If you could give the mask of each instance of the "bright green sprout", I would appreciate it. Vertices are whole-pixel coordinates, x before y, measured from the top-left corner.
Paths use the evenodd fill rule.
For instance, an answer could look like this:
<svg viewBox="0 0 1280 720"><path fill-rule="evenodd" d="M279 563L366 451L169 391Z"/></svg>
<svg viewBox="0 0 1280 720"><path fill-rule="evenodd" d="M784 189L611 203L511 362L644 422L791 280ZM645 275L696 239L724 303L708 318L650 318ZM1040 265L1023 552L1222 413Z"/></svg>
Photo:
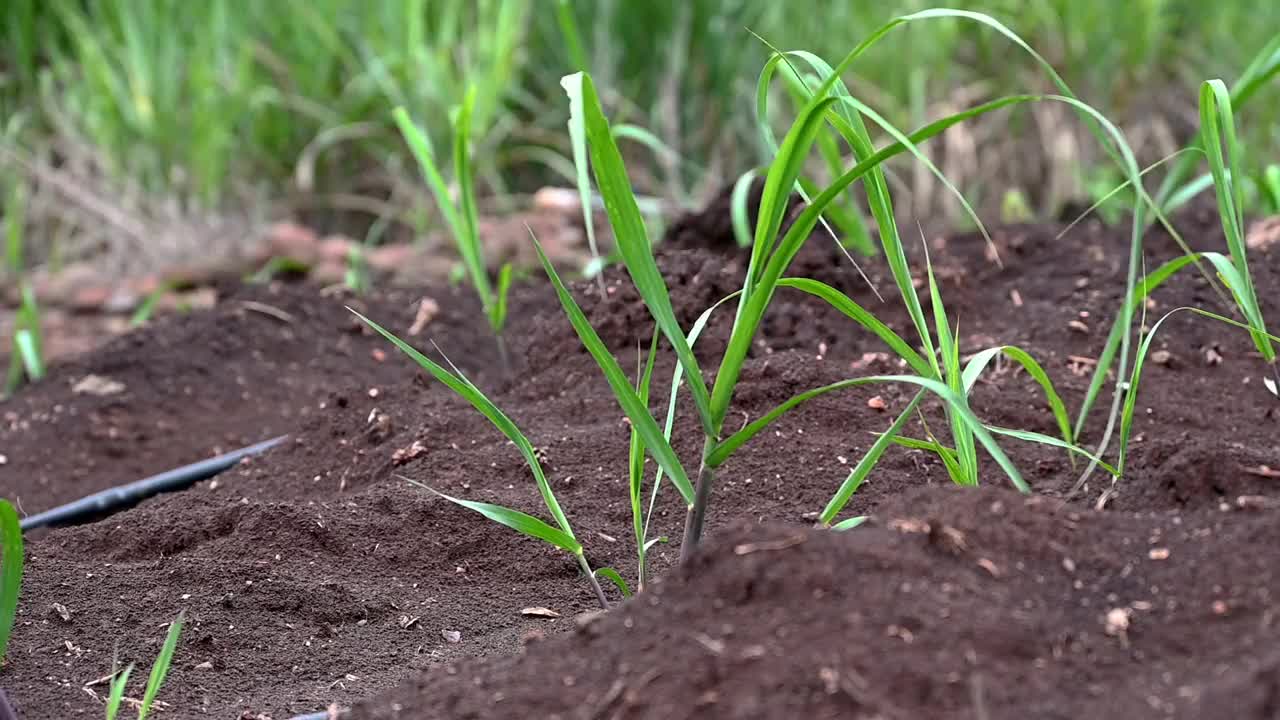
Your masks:
<svg viewBox="0 0 1280 720"><path fill-rule="evenodd" d="M601 606L607 608L608 603L596 579L596 575L587 562L584 551L554 493L543 469L533 445L519 427L476 386L456 368L448 369L438 364L398 337L358 312L350 311L388 340L456 394L467 401L509 439L514 443L531 470L544 503L557 525L553 526L538 518L523 512L493 504L470 501L445 495L422 483L406 478L410 483L423 488L444 499L485 516L493 521L570 553L586 575Z"/></svg>
<svg viewBox="0 0 1280 720"><path fill-rule="evenodd" d="M170 668L184 622L185 610L169 625L165 640L148 677L142 700L137 703L138 711L137 720L144 720L150 715L155 699L164 683ZM116 673L110 684L108 698L106 705L106 720L115 720L123 702L128 681L135 666L131 664Z"/></svg>
<svg viewBox="0 0 1280 720"><path fill-rule="evenodd" d="M453 143L454 180L458 189L459 199L455 202L437 163L429 137L413 122L404 107L394 109L393 117L426 179L452 235L466 271L481 301L484 313L495 336L505 367L509 367L506 348L502 333L505 325L511 272L508 265L501 270L496 288L490 278L480 237L470 148L473 116L476 96L475 87L470 87L455 117Z"/></svg>
<svg viewBox="0 0 1280 720"><path fill-rule="evenodd" d="M16 511L8 501L0 499L0 666L4 663L7 648L15 620L23 573L24 547L20 521Z"/></svg>

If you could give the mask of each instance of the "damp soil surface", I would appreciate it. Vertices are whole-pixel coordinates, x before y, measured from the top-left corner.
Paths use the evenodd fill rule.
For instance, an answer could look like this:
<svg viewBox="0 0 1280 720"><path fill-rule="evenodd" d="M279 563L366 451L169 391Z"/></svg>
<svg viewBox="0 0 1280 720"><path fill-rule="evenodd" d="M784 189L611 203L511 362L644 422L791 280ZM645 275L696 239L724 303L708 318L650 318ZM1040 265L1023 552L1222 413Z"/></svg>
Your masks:
<svg viewBox="0 0 1280 720"><path fill-rule="evenodd" d="M1036 492L1024 497L985 459L981 489L954 487L936 456L892 447L844 513L871 517L853 532L812 531L815 516L875 438L910 400L912 389L888 384L826 395L788 414L723 465L714 493L706 545L690 563L675 566L684 507L669 488L658 503L651 534L673 538L650 551L655 582L604 615L571 559L409 484L410 478L450 495L540 512L538 492L518 452L485 419L359 324L345 307L357 308L437 358L442 350L530 436L593 567L610 566L636 580L626 477L628 424L545 283L526 283L513 289L505 368L476 303L464 290L430 287L354 297L327 295L308 285L223 287L216 308L154 323L53 369L49 378L0 405L0 493L28 515L115 485L287 432L287 443L186 491L168 494L92 523L30 532L20 612L0 684L25 719L99 717L113 661L149 668L171 619L184 611L186 623L158 717L281 718L343 706L356 718L774 718L1273 717L1280 677L1280 403L1263 388L1264 367L1244 332L1183 312L1164 324L1142 384L1125 479L1115 485L1101 470L1072 495L1081 467L1059 450L1006 438L1001 444ZM1085 222L1060 237L1057 224L993 228L994 249L977 233L929 238L930 254L966 354L999 344L1016 344L1040 360L1074 414L1122 296L1129 247L1126 233ZM817 301L781 290L747 362L729 415L733 430L799 392L851 376L903 372L873 335ZM683 327L740 285L747 259L735 246L724 206L673 225L658 259ZM572 288L592 323L627 368L653 327L624 270ZM885 299L882 303L827 238L813 236L790 271L838 286L905 337L913 336L881 260L862 265ZM1004 363L993 367L973 389L973 409L990 424L1054 434L1056 427L1037 383ZM1152 295L1147 322L1180 305L1222 310L1209 283L1188 270ZM1251 259L1265 315L1280 315L1280 249L1260 247ZM1196 249L1223 249L1215 215L1191 210L1176 223ZM696 350L710 379L729 333L731 305L713 317ZM672 443L688 464L701 447L693 414L682 404ZM665 354L657 363L652 410L664 413L673 365ZM1180 252L1158 229L1145 244L1148 268ZM1111 385L1083 434L1087 445L1101 437ZM946 422L927 404L928 428L940 433ZM127 693L140 698L143 671Z"/></svg>

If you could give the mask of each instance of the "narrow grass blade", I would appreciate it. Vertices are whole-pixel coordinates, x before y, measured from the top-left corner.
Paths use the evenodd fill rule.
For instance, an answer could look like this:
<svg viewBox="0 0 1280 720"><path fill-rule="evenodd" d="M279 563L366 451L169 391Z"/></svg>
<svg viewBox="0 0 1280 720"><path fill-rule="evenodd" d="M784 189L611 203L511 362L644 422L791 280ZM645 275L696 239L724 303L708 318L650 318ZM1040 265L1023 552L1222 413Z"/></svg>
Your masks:
<svg viewBox="0 0 1280 720"><path fill-rule="evenodd" d="M456 241L461 243L465 233L465 228L457 207L452 199L447 185L439 169L429 137L413 122L405 108L398 107L393 110L392 116L398 128L415 158L437 202L438 207Z"/></svg>
<svg viewBox="0 0 1280 720"><path fill-rule="evenodd" d="M23 282L21 290L21 303L17 316L17 324L19 328L14 337L14 341L28 376L31 380L40 380L45 376L45 370L40 313L34 289L30 283Z"/></svg>
<svg viewBox="0 0 1280 720"><path fill-rule="evenodd" d="M844 380L804 392L792 397L717 445L708 458L708 464L714 467L722 463L739 447L784 414L807 401L830 392L868 384L905 383L916 385L935 394L949 406L949 411L954 412L968 427L1017 488L1024 492L1030 492L1030 488L1024 481L1014 465L1000 448L960 395L943 383L935 379L905 375L877 375Z"/></svg>
<svg viewBox="0 0 1280 720"><path fill-rule="evenodd" d="M1112 475L1118 475L1118 470L1089 451L1079 446L1049 435L1030 431L1006 428L986 424L986 429L995 434L1063 449L1072 454L1078 454L1095 463Z"/></svg>
<svg viewBox="0 0 1280 720"><path fill-rule="evenodd" d="M40 380L44 374L44 368L35 335L29 330L24 328L16 332L13 338L14 345L27 375L32 380Z"/></svg>
<svg viewBox="0 0 1280 720"><path fill-rule="evenodd" d="M571 534L555 527L538 518L523 512L494 504L460 499L445 494L417 481L409 480L411 484L424 489L452 503L480 514L489 519L532 538L537 539L576 555L582 553L582 546Z"/></svg>
<svg viewBox="0 0 1280 720"><path fill-rule="evenodd" d="M144 720L149 714L155 699L163 685L168 674L181 632L184 623L185 611L182 611L170 625L163 645L149 675L141 705L138 711L138 720Z"/></svg>
<svg viewBox="0 0 1280 720"><path fill-rule="evenodd" d="M850 530L859 526L866 522L869 519L868 516L855 516L839 522L831 526L831 529L837 531L845 531Z"/></svg>
<svg viewBox="0 0 1280 720"><path fill-rule="evenodd" d="M683 377L683 365L676 363L673 372L663 433L664 438L669 442L674 427L678 397ZM695 322L686 338L692 349L713 313L724 304L740 296L741 291L736 291L719 300L700 315ZM649 524L651 520L663 477L662 467L660 465L655 474L655 479L646 516L644 533L647 538Z"/></svg>
<svg viewBox="0 0 1280 720"><path fill-rule="evenodd" d="M644 589L646 578L646 528L643 499L644 495L643 488L645 464L645 448L642 437L633 426L630 435L628 473L629 495L638 561L637 581L639 588ZM649 402L651 380L655 363L660 336L660 331L655 327L647 358L642 367L637 368L636 392L641 402L647 407Z"/></svg>
<svg viewBox="0 0 1280 720"><path fill-rule="evenodd" d="M123 700L129 678L133 670L134 666L132 664L122 670L111 680L109 693L105 711L106 720L115 720L118 714L120 706Z"/></svg>
<svg viewBox="0 0 1280 720"><path fill-rule="evenodd" d="M544 503L562 531L572 537L572 529L549 484L532 444L509 417L503 412L469 380L442 367L405 342L376 323L355 311L351 312L406 354L420 366L470 404L485 417L516 446L533 474Z"/></svg>
<svg viewBox="0 0 1280 720"><path fill-rule="evenodd" d="M497 282L495 300L491 317L491 326L499 332L504 328L508 313L508 298L513 277L513 266L509 263L504 263L500 270Z"/></svg>
<svg viewBox="0 0 1280 720"><path fill-rule="evenodd" d="M6 500L0 499L0 663L3 663L16 616L17 606L22 581L24 557L24 546L19 517L12 505Z"/></svg>
<svg viewBox="0 0 1280 720"><path fill-rule="evenodd" d="M894 331L839 290L819 281L803 278L783 278L778 281L777 286L796 289L821 299L874 334L910 366L915 371L923 376L930 377L935 376L935 368Z"/></svg>
<svg viewBox="0 0 1280 720"><path fill-rule="evenodd" d="M1244 228L1244 208L1242 175L1240 171L1240 147L1237 141L1230 94L1222 80L1209 80L1202 84L1200 95L1200 115L1206 150L1214 183L1221 221L1235 274L1230 284L1232 293L1242 313L1255 329L1250 331L1255 345L1268 363L1275 363L1276 357L1275 350L1265 336L1265 329L1248 265ZM1222 264L1215 264L1221 274L1223 270Z"/></svg>
<svg viewBox="0 0 1280 720"><path fill-rule="evenodd" d="M942 377L949 388L967 403L967 395L960 368L958 338L951 331L945 308L923 237L921 232L921 239L925 252L927 282L938 342L938 347L942 357ZM977 472L977 459L973 436L964 423L948 406L947 412L959 466L958 476L967 484L976 484Z"/></svg>
<svg viewBox="0 0 1280 720"><path fill-rule="evenodd" d="M742 174L735 183L731 193L731 218L736 242L741 247L749 247L752 242L752 233L748 211L748 204L750 189L757 176L757 171L753 169Z"/></svg>
<svg viewBox="0 0 1280 720"><path fill-rule="evenodd" d="M894 421L886 432L880 434L872 446L852 470L819 516L819 523L824 526L829 526L868 476L881 457L915 411L925 396L925 390L917 392L911 401Z"/></svg>
<svg viewBox="0 0 1280 720"><path fill-rule="evenodd" d="M572 83L566 83L567 78L561 81L569 97L570 105L570 117L568 124L573 160L575 183L578 191L589 248L593 264L602 262L597 242L593 212L593 203L586 135L585 104L583 92L571 90ZM604 293L604 282L601 274L596 274L599 289ZM572 12L565 10L562 2L562 12ZM580 71L585 71L586 67L579 67Z"/></svg>
<svg viewBox="0 0 1280 720"><path fill-rule="evenodd" d="M632 596L632 591L626 582L616 570L608 567L594 569L594 574L598 577L602 577L610 581L621 592L624 597L629 598Z"/></svg>
<svg viewBox="0 0 1280 720"><path fill-rule="evenodd" d="M455 118L453 148L455 181L458 187L459 200L458 213L461 223L462 235L456 238L458 248L495 331L500 331L502 327L492 324L495 303L478 231L478 218L470 150L472 120L476 99L476 86L469 86Z"/></svg>
<svg viewBox="0 0 1280 720"><path fill-rule="evenodd" d="M1015 346L998 346L981 351L969 359L963 371L963 391L968 394L978 379L995 356L1002 354L1022 366L1030 376L1041 386L1050 409L1053 414L1064 442L1069 444L1075 441L1070 420L1065 404L1053 385L1052 381L1045 370L1030 354Z"/></svg>
<svg viewBox="0 0 1280 720"><path fill-rule="evenodd" d="M650 453L671 480L687 504L692 505L694 501L694 491L682 464L650 413L646 403L642 402L614 357L592 327L553 267L535 237L534 242L540 260L559 297L563 308L583 344L596 360L620 405L635 430L639 433ZM686 339L681 335L682 344Z"/></svg>
<svg viewBox="0 0 1280 720"><path fill-rule="evenodd" d="M713 437L717 434L707 388L698 364L677 321L667 288L653 256L651 244L622 159L589 75L577 73L563 78L562 83L572 103L581 101L583 110L582 115L573 121L581 125L589 147L592 169L615 235L615 240L634 285L686 371L687 379L705 434Z"/></svg>
<svg viewBox="0 0 1280 720"><path fill-rule="evenodd" d="M147 323L153 315L157 307L159 302L171 289L167 284L163 284L147 296L135 311L130 319L130 327L138 327Z"/></svg>
<svg viewBox="0 0 1280 720"><path fill-rule="evenodd" d="M572 64L574 69L584 71L588 69L588 61L583 45L572 5L571 0L557 0L556 11L557 21Z"/></svg>
<svg viewBox="0 0 1280 720"><path fill-rule="evenodd" d="M1183 255L1169 260L1144 277L1135 288L1130 301L1135 305L1141 304L1147 296L1180 270L1202 255L1188 256ZM1073 439L1079 440L1085 424L1106 380L1106 373L1095 372L1082 402L1072 433ZM1112 325L1108 338L1098 359L1098 365L1109 367L1120 346L1120 338L1125 329L1122 316L1117 316Z"/></svg>

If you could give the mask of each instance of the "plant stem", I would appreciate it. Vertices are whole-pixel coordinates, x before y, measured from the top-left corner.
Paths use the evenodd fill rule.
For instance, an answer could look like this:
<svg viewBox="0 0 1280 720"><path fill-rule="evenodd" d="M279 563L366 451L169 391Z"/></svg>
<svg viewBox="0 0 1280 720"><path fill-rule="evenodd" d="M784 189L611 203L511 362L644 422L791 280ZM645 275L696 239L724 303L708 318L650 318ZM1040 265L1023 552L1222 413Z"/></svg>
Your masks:
<svg viewBox="0 0 1280 720"><path fill-rule="evenodd" d="M495 337L505 380L510 380L512 376L512 372L509 355L504 337L499 330L495 330Z"/></svg>
<svg viewBox="0 0 1280 720"><path fill-rule="evenodd" d="M594 573L582 554L578 553L576 557L582 570L586 575L590 583L600 605L603 610L609 610L609 604L603 592L602 588L598 582Z"/></svg>
<svg viewBox="0 0 1280 720"><path fill-rule="evenodd" d="M681 547L681 563L686 562L695 550L700 541L707 507L714 481L715 469L707 464L707 459L716 445L709 436L705 441L702 460L695 489L695 500L693 505L689 507L687 514L683 540Z"/></svg>
<svg viewBox="0 0 1280 720"><path fill-rule="evenodd" d="M637 593L643 593L645 588L647 578L645 553L642 548L639 554L637 577Z"/></svg>

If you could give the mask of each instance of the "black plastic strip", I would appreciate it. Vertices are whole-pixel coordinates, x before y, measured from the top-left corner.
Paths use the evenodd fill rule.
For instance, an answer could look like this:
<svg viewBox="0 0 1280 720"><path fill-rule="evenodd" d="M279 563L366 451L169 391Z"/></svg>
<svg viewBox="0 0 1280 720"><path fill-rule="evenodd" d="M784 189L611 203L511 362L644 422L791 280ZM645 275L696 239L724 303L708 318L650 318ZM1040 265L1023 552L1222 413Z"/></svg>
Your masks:
<svg viewBox="0 0 1280 720"><path fill-rule="evenodd" d="M46 526L74 524L96 518L160 493L187 488L197 482L212 477L233 466L243 458L259 454L284 442L289 436L283 435L278 437L218 456L161 473L147 478L98 492L75 501L22 519L20 525L23 531Z"/></svg>

